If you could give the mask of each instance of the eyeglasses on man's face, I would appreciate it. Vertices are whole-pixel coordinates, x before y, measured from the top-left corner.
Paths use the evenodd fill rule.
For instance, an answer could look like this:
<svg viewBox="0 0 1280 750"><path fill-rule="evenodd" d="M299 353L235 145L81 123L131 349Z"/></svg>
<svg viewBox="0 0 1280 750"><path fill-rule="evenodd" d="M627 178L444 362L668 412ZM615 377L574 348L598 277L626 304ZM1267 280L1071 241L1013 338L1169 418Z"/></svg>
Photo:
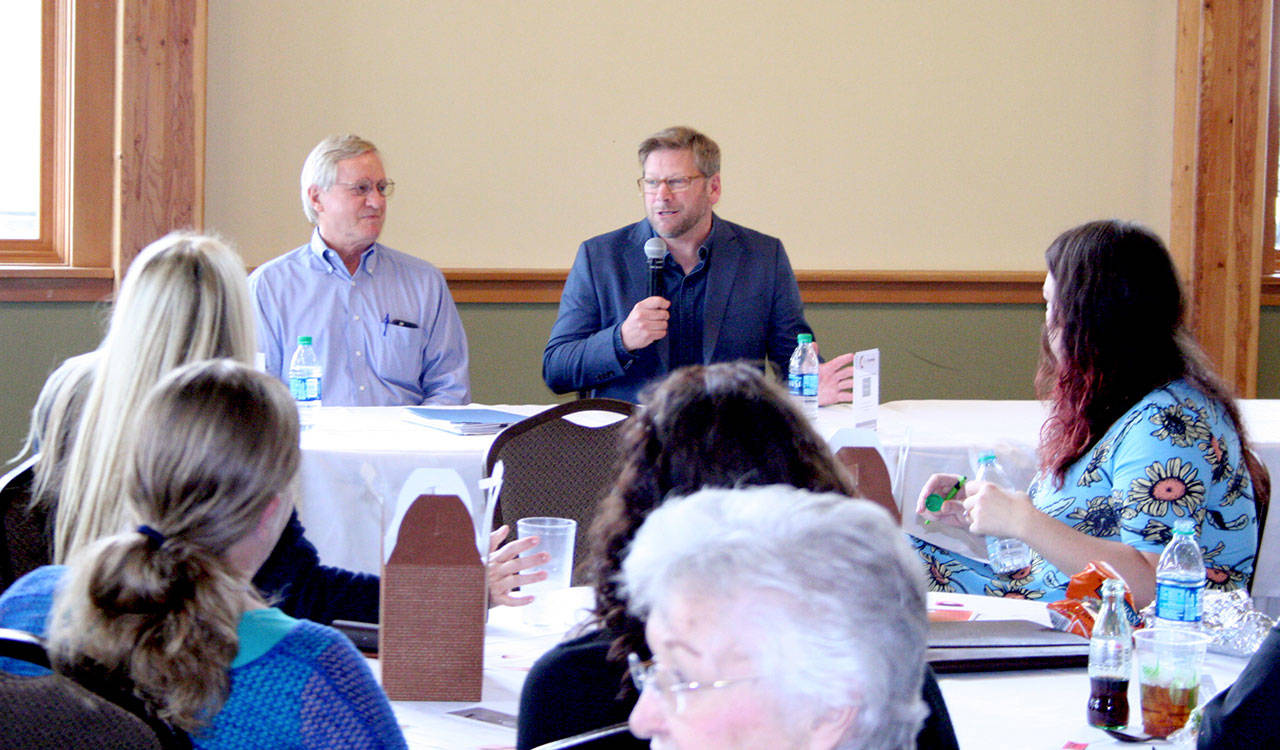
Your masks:
<svg viewBox="0 0 1280 750"><path fill-rule="evenodd" d="M381 180L375 183L369 180L365 179L355 182L348 182L336 181L335 184L345 187L349 192L352 197L363 198L367 196L372 190L376 189L379 194L385 198L391 197L394 193L395 187L395 183L390 180Z"/></svg>
<svg viewBox="0 0 1280 750"><path fill-rule="evenodd" d="M661 179L641 177L636 182L643 193L657 193L664 183L672 193L682 192L690 188L694 181L698 179L705 179L706 175L692 175Z"/></svg>
<svg viewBox="0 0 1280 750"><path fill-rule="evenodd" d="M628 664L631 679L641 693L651 689L657 691L666 709L676 716L684 713L692 696L702 692L706 692L757 679L753 676L706 681L684 681L680 675L663 665L656 659L643 661L634 653L629 653Z"/></svg>

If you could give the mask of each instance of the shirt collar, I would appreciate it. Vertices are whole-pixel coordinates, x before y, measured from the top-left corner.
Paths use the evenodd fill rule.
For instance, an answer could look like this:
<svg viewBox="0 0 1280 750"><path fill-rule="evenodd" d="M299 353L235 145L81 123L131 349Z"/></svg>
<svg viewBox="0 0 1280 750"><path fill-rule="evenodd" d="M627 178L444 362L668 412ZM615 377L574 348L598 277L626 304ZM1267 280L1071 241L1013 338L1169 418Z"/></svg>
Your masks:
<svg viewBox="0 0 1280 750"><path fill-rule="evenodd" d="M725 241L728 230L724 223L713 212L712 217L712 228L699 247L699 259L705 261L709 258L716 244ZM646 217L644 221L650 238L658 236Z"/></svg>
<svg viewBox="0 0 1280 750"><path fill-rule="evenodd" d="M318 228L314 228L309 244L311 252L325 270L331 273L341 270L345 274L346 268L340 255L326 244L319 233ZM371 276L376 272L381 254L377 251L382 247L379 242L375 242L363 252L357 271L363 270Z"/></svg>

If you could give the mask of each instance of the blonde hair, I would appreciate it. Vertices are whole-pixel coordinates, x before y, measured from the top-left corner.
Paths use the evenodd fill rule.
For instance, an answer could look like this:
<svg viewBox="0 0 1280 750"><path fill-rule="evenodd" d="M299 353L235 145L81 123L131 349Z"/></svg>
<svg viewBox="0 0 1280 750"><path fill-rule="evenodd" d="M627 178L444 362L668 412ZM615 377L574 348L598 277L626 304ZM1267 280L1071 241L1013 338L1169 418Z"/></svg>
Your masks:
<svg viewBox="0 0 1280 750"><path fill-rule="evenodd" d="M34 480L31 496L33 505L44 505L50 508L55 507L61 474L78 425L97 359L97 352L93 351L66 359L46 380L33 407L27 442L21 455L39 454L40 458L34 465Z"/></svg>
<svg viewBox="0 0 1280 750"><path fill-rule="evenodd" d="M73 440L66 447L51 439L43 446L56 454L42 453L42 461L60 469L54 536L54 562L64 562L74 551L99 538L130 526L134 516L121 500L125 453L123 437L143 396L165 374L185 363L224 356L251 365L255 346L253 320L243 262L235 252L215 237L176 231L151 244L137 256L125 277L112 313L109 329L97 353L97 360Z"/></svg>
<svg viewBox="0 0 1280 750"><path fill-rule="evenodd" d="M692 153L695 165L702 175L712 177L720 172L720 149L714 141L705 135L687 126L673 126L647 137L640 145L638 150L639 164L643 171L648 154L660 150L688 150Z"/></svg>
<svg viewBox="0 0 1280 750"><path fill-rule="evenodd" d="M226 359L187 365L166 376L143 400L127 454L125 491L133 513L151 529L124 532L97 541L74 556L64 589L58 595L50 618L49 649L55 670L79 679L128 686L154 715L189 733L204 725L221 707L229 691L228 669L238 650L237 627L246 608L256 597L245 576L227 560L228 549L256 531L271 501L278 496L292 497L291 484L301 461L296 407L282 383L249 367Z"/></svg>

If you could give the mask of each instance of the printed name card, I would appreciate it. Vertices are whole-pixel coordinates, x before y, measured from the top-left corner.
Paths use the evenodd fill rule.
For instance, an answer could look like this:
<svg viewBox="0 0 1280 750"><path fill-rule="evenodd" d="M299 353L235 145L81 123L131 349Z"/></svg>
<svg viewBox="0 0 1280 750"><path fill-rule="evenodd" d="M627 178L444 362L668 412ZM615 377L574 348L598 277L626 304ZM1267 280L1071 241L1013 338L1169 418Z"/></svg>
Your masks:
<svg viewBox="0 0 1280 750"><path fill-rule="evenodd" d="M876 348L855 353L853 363L854 370L853 403L854 426L858 428L876 429L879 400L879 350Z"/></svg>

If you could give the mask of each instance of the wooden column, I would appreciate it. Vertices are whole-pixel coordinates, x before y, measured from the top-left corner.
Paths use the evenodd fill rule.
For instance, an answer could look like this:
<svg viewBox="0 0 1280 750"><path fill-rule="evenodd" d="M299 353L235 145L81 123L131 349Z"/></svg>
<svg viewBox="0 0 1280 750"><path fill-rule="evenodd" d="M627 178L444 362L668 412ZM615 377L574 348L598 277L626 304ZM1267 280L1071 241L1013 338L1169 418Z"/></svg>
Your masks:
<svg viewBox="0 0 1280 750"><path fill-rule="evenodd" d="M119 0L119 50L117 115L116 230L116 278L120 280L133 257L147 244L175 228L201 228L203 221L203 197L207 0Z"/></svg>
<svg viewBox="0 0 1280 750"><path fill-rule="evenodd" d="M1267 135L1273 0L1179 0L1175 110L1173 197L1170 246L1189 284L1192 329L1223 377L1247 398L1256 395L1259 306L1265 240Z"/></svg>

